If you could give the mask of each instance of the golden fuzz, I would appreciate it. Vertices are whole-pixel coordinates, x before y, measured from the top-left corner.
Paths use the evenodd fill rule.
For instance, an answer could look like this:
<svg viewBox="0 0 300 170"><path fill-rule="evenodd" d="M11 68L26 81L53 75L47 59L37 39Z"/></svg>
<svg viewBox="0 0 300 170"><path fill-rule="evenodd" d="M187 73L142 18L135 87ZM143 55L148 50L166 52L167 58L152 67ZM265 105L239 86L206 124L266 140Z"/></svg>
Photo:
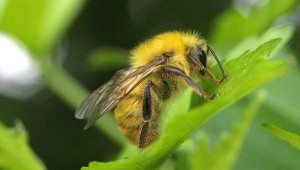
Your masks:
<svg viewBox="0 0 300 170"><path fill-rule="evenodd" d="M170 32L159 34L148 40L140 44L134 49L132 50L131 55L131 67L141 67L146 65L156 58L161 57L163 53L170 52L174 52L174 57L168 63L169 66L179 67L189 75L190 67L189 69L189 64L186 57L186 49L192 48L196 45L203 46L204 51L206 48L205 44L206 44L205 40L200 37L197 33L193 32L186 32L174 31Z"/></svg>

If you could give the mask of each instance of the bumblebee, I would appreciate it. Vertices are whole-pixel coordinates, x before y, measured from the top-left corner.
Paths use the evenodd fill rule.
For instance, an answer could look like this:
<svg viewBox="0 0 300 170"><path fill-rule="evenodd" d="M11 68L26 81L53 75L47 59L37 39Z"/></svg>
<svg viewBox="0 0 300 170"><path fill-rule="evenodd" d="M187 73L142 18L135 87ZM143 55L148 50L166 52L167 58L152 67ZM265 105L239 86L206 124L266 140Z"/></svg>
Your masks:
<svg viewBox="0 0 300 170"><path fill-rule="evenodd" d="M223 82L227 76L224 71L220 62L211 47L207 44L205 39L196 34L198 33L173 31L159 34L148 40L142 43L132 50L130 56L131 62L131 66L115 73L112 79L94 91L81 105L76 111L75 118L82 119L88 116L88 122L84 128L87 129L106 113L110 112L114 109L115 116L120 130L130 141L141 149L145 148L156 140L159 135L158 119L167 101L180 97L181 92L187 87L191 87L193 91L207 100L212 100L218 96L218 94L208 95L198 86L192 78L198 76L203 77L207 76L217 83ZM207 66L207 56L210 51L219 66L222 73L222 79L217 79Z"/></svg>

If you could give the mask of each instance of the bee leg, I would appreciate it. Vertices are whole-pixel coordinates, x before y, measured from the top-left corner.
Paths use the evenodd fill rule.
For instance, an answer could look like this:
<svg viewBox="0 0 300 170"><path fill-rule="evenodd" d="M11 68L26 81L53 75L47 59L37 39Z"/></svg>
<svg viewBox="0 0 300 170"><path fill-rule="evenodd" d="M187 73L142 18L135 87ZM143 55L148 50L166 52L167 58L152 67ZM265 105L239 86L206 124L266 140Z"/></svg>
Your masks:
<svg viewBox="0 0 300 170"><path fill-rule="evenodd" d="M219 83L223 82L227 77L227 75L224 75L222 79L220 80L216 78L216 77L208 68L204 67L204 68L200 70L206 74L204 75L208 75L214 82Z"/></svg>
<svg viewBox="0 0 300 170"><path fill-rule="evenodd" d="M145 147L148 135L148 133L149 125L152 114L152 102L151 93L150 89L152 85L153 86L155 85L150 81L149 80L146 84L145 91L144 90L143 105L142 111L143 113L143 123L141 132L139 142L139 148L142 149Z"/></svg>
<svg viewBox="0 0 300 170"><path fill-rule="evenodd" d="M204 97L207 100L212 100L218 96L218 94L215 94L211 96L208 96L193 80L184 73L184 71L178 68L174 67L167 66L165 67L161 68L165 70L165 71L175 75L183 77L188 85L199 95Z"/></svg>

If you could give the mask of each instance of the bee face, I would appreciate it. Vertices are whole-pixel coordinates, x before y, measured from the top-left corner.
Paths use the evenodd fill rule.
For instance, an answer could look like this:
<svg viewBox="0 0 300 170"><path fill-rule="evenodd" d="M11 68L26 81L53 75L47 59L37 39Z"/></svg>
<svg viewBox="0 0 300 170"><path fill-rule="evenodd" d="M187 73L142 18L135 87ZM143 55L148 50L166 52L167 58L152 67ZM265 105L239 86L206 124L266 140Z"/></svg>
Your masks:
<svg viewBox="0 0 300 170"><path fill-rule="evenodd" d="M197 46L196 53L197 56L199 61L201 62L204 67L206 67L207 59L206 54L208 53L205 53L201 46Z"/></svg>
<svg viewBox="0 0 300 170"><path fill-rule="evenodd" d="M186 56L191 66L191 70L195 70L195 71L199 72L199 69L201 74L204 74L200 71L207 66L207 56L209 51L209 47L204 43L200 45L196 45L192 48L190 48L187 50L188 52L187 56Z"/></svg>

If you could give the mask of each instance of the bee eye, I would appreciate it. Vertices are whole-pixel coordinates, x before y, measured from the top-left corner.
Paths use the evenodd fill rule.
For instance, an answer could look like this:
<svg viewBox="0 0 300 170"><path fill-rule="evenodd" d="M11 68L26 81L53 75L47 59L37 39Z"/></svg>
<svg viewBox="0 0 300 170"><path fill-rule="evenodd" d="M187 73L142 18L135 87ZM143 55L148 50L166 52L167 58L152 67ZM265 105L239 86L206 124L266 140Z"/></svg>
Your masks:
<svg viewBox="0 0 300 170"><path fill-rule="evenodd" d="M206 55L202 48L200 47L198 47L197 55L200 62L202 63L205 68L206 66L206 61L207 63Z"/></svg>

